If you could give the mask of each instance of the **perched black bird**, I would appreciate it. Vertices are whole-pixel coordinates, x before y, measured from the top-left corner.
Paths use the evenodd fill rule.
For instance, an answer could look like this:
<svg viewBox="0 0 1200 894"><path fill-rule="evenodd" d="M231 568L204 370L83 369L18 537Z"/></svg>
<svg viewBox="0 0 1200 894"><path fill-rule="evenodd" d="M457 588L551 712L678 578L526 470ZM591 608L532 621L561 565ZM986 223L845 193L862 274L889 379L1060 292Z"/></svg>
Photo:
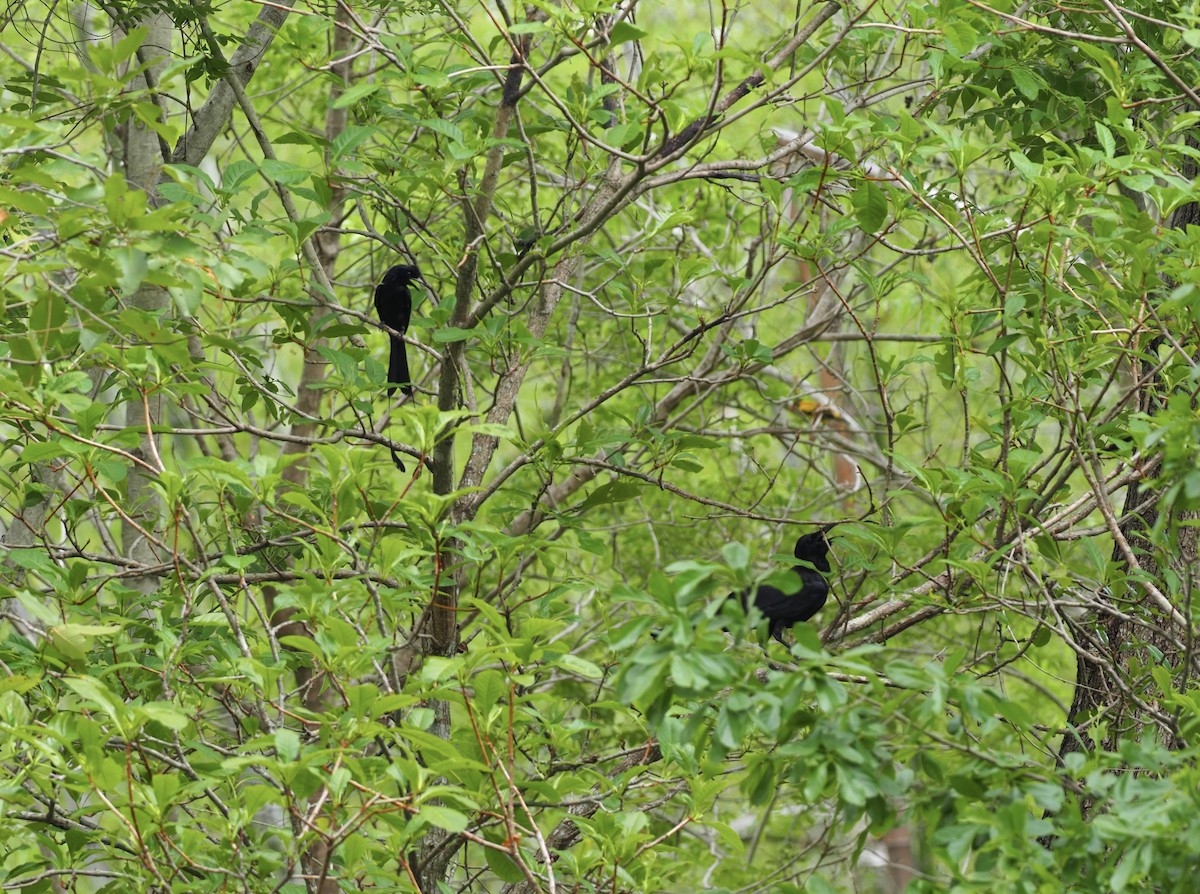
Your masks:
<svg viewBox="0 0 1200 894"><path fill-rule="evenodd" d="M408 284L421 276L418 267L410 265L397 265L389 269L376 289L374 297L376 309L382 323L403 334L407 329L411 320L412 302ZM412 396L414 392L403 339L393 334L390 338L390 350L387 380L389 384L387 392L390 398L398 386L407 395ZM393 448L392 459L399 471L404 473L405 467Z"/></svg>
<svg viewBox="0 0 1200 894"><path fill-rule="evenodd" d="M750 597L753 592L753 604L770 623L770 635L786 646L782 633L797 623L813 617L824 605L829 593L829 584L823 575L831 570L827 557L829 545L824 535L835 525L829 523L816 531L799 537L795 544L794 555L797 560L806 564L797 564L793 569L800 579L799 590L785 591L773 586L761 585L756 589L735 594L747 611Z"/></svg>
<svg viewBox="0 0 1200 894"><path fill-rule="evenodd" d="M418 267L410 265L396 265L388 270L375 290L374 301L377 312L382 323L403 334L407 329L411 320L412 302L408 284L421 276ZM388 370L388 396L393 395L397 385L407 395L411 396L414 392L411 382L404 339L391 334Z"/></svg>

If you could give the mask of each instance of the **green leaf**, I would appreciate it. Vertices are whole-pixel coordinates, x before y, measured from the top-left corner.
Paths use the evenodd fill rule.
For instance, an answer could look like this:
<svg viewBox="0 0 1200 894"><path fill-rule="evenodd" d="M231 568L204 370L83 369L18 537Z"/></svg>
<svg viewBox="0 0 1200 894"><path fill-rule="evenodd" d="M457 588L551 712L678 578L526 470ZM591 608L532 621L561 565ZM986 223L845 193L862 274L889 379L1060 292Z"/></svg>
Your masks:
<svg viewBox="0 0 1200 894"><path fill-rule="evenodd" d="M996 338L987 350L986 355L990 357L999 353L1010 346L1023 337L1020 333L1010 333Z"/></svg>
<svg viewBox="0 0 1200 894"><path fill-rule="evenodd" d="M296 761L300 754L300 741L298 733L293 729L281 727L274 733L274 745L277 756L283 761L292 762Z"/></svg>
<svg viewBox="0 0 1200 894"><path fill-rule="evenodd" d="M1040 92L1040 85L1036 76L1026 68L1016 67L1010 70L1010 75L1019 92L1027 99L1036 100Z"/></svg>
<svg viewBox="0 0 1200 894"><path fill-rule="evenodd" d="M509 31L512 34L537 34L544 33L550 30L548 24L543 21L533 21L516 23L510 26Z"/></svg>
<svg viewBox="0 0 1200 894"><path fill-rule="evenodd" d="M578 507L578 512L585 512L600 506L623 502L634 498L642 491L644 486L640 482L626 478L619 478L601 485L592 491L584 501Z"/></svg>
<svg viewBox="0 0 1200 894"><path fill-rule="evenodd" d="M91 677L77 676L64 676L61 681L72 690L86 703L94 708L98 708L118 722L125 716L126 710L124 706L116 696L99 681Z"/></svg>
<svg viewBox="0 0 1200 894"><path fill-rule="evenodd" d="M49 292L43 292L35 301L29 315L29 340L39 358L52 357L52 345L57 342L67 319L66 303L62 298Z"/></svg>
<svg viewBox="0 0 1200 894"><path fill-rule="evenodd" d="M306 182L309 177L308 169L300 165L275 159L263 159L259 165L259 169L266 179L282 184L294 186Z"/></svg>
<svg viewBox="0 0 1200 894"><path fill-rule="evenodd" d="M10 675L0 677L0 693L9 692L14 692L18 694L24 694L38 685L41 681L41 677L37 676L23 675Z"/></svg>
<svg viewBox="0 0 1200 894"><path fill-rule="evenodd" d="M437 118L430 119L423 119L419 122L421 126L441 134L447 137L454 142L463 143L464 139L463 131L453 123Z"/></svg>
<svg viewBox="0 0 1200 894"><path fill-rule="evenodd" d="M610 34L611 45L617 45L626 42L639 40L646 36L649 32L623 20L616 23L612 28Z"/></svg>
<svg viewBox="0 0 1200 894"><path fill-rule="evenodd" d="M739 747L748 730L748 719L741 711L729 710L727 704L719 711L715 730L717 741L727 749L733 750Z"/></svg>
<svg viewBox="0 0 1200 894"><path fill-rule="evenodd" d="M669 657L665 656L649 666L641 663L631 666L627 666L618 678L617 687L617 696L624 704L640 704L647 694L660 692L662 682L666 678L669 665Z"/></svg>
<svg viewBox="0 0 1200 894"><path fill-rule="evenodd" d="M455 834L465 831L470 824L469 818L461 812L441 806L426 804L420 807L417 814L418 818L436 827Z"/></svg>
<svg viewBox="0 0 1200 894"><path fill-rule="evenodd" d="M332 143L333 157L337 160L349 155L374 136L376 132L375 128L358 126L348 126L334 138Z"/></svg>
<svg viewBox="0 0 1200 894"><path fill-rule="evenodd" d="M887 218L888 210L888 203L886 193L872 180L862 180L851 195L851 200L859 227L867 233L876 233L882 228Z"/></svg>
<svg viewBox="0 0 1200 894"><path fill-rule="evenodd" d="M40 382L42 370L43 352L44 348L40 346L35 347L34 343L28 337L13 335L7 338L9 353L14 363L15 370L23 385L30 388L34 387Z"/></svg>
<svg viewBox="0 0 1200 894"><path fill-rule="evenodd" d="M143 44L148 33L148 27L139 25L128 31L126 35L116 42L112 49L112 62L119 64L124 63L130 59Z"/></svg>
<svg viewBox="0 0 1200 894"><path fill-rule="evenodd" d="M348 89L331 104L333 108L337 109L349 107L383 89L383 85L377 81L362 79Z"/></svg>
<svg viewBox="0 0 1200 894"><path fill-rule="evenodd" d="M968 23L960 19L958 20L949 20L942 23L942 31L951 50L956 56L961 57L969 55L976 47L979 41L978 32Z"/></svg>
<svg viewBox="0 0 1200 894"><path fill-rule="evenodd" d="M222 172L222 188L228 191L236 190L249 179L258 173L258 166L245 159L239 159L226 166Z"/></svg>
<svg viewBox="0 0 1200 894"><path fill-rule="evenodd" d="M722 557L730 568L737 570L744 570L749 567L750 557L750 550L744 545L735 541L731 541L723 546L721 550Z"/></svg>
<svg viewBox="0 0 1200 894"><path fill-rule="evenodd" d="M495 848L485 847L483 851L489 868L501 881L511 884L519 883L525 879L525 874L519 865L507 854Z"/></svg>
<svg viewBox="0 0 1200 894"><path fill-rule="evenodd" d="M1123 185L1136 192L1146 192L1153 188L1156 182L1154 177L1149 174L1133 174L1129 175L1123 175L1118 178Z"/></svg>
<svg viewBox="0 0 1200 894"><path fill-rule="evenodd" d="M147 719L161 724L176 732L180 732L188 728L190 724L190 719L187 714L170 703L166 702L152 702L140 705L136 708L136 713Z"/></svg>
<svg viewBox="0 0 1200 894"><path fill-rule="evenodd" d="M436 343L445 344L465 341L470 338L475 334L474 330L456 327L444 327L434 331L432 335L432 340Z"/></svg>
<svg viewBox="0 0 1200 894"><path fill-rule="evenodd" d="M559 657L556 663L563 668L568 671L588 679L598 680L604 678L604 672L602 668L592 662L568 653Z"/></svg>

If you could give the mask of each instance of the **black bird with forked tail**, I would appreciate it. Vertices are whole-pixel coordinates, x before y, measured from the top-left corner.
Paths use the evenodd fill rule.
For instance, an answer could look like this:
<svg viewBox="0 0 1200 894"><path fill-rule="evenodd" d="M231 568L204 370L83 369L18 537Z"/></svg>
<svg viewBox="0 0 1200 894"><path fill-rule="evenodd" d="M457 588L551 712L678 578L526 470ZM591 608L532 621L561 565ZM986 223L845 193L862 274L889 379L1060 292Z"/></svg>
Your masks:
<svg viewBox="0 0 1200 894"><path fill-rule="evenodd" d="M374 303L381 322L395 332L389 333L390 347L387 379L388 383L387 393L390 398L398 387L410 398L414 393L404 340L401 336L406 332L411 319L412 301L408 285L421 277L417 267L412 265L395 265L388 270L375 290ZM392 459L399 471L404 472L406 468L393 448Z"/></svg>
<svg viewBox="0 0 1200 894"><path fill-rule="evenodd" d="M412 301L408 285L421 277L417 267L412 265L396 265L389 269L376 289L374 297L375 306L381 322L402 335L406 332L411 319ZM389 398L398 385L406 395L412 396L414 391L409 370L405 345L402 337L390 333L390 352L388 368Z"/></svg>

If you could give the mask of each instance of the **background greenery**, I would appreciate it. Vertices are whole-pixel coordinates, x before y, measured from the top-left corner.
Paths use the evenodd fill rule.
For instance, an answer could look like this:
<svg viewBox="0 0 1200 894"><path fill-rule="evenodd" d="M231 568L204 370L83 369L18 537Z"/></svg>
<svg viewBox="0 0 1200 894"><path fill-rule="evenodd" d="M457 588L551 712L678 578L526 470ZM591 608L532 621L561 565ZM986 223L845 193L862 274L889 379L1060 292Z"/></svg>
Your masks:
<svg viewBox="0 0 1200 894"><path fill-rule="evenodd" d="M1200 844L1194 592L1200 471L1197 141L1200 9L1196 3L758 2L741 6L642 2L166 3L10 3L0 17L0 246L3 551L0 557L0 883L9 891L1190 891ZM729 591L781 573L797 535L835 519L833 599L787 650L719 608ZM386 400L386 335L374 323L372 288L391 264L414 262L424 273L409 334L416 399Z"/></svg>

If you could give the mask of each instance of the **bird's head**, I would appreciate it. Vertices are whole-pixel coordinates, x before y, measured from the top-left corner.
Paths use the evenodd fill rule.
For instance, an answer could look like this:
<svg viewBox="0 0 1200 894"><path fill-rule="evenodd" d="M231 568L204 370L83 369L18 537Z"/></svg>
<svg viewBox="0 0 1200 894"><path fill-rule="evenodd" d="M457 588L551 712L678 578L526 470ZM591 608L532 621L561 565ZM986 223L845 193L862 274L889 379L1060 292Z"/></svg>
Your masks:
<svg viewBox="0 0 1200 894"><path fill-rule="evenodd" d="M830 567L827 558L829 544L824 534L835 525L831 524L823 526L814 532L803 535L797 539L794 550L795 559L809 562L820 571L829 571Z"/></svg>
<svg viewBox="0 0 1200 894"><path fill-rule="evenodd" d="M421 275L419 269L414 265L397 265L392 267L385 273L384 282L394 282L398 281L403 284L420 279Z"/></svg>

